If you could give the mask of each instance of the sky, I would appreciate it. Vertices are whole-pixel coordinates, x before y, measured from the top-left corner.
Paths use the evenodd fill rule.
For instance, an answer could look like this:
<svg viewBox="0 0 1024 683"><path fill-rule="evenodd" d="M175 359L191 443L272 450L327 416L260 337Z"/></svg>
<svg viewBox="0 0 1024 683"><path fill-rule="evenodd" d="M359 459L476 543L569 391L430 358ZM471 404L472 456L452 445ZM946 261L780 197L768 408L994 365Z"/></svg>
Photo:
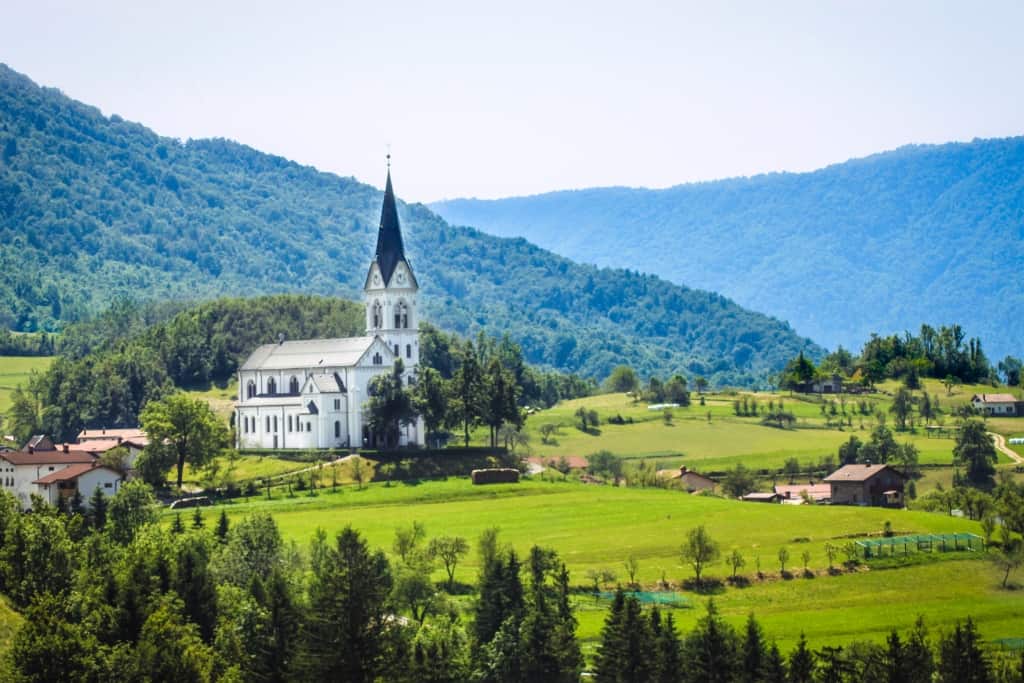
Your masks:
<svg viewBox="0 0 1024 683"><path fill-rule="evenodd" d="M618 185L653 187L776 171L805 171L909 144L1024 134L1024 38L1024 2L872 1L744 2L548 1L316 2L291 1L55 2L48 0L6 0L0 27L0 62L76 99L178 139L221 137L382 187L386 152L391 150L396 191L407 202L459 197L493 198L583 187Z"/></svg>

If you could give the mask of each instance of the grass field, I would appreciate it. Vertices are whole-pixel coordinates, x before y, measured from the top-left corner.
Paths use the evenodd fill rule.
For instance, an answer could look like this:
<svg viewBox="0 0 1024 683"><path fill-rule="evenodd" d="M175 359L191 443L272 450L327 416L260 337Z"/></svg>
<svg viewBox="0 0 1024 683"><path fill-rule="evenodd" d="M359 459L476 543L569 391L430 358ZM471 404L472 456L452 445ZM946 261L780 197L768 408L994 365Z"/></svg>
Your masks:
<svg viewBox="0 0 1024 683"><path fill-rule="evenodd" d="M56 357L38 357L0 356L0 415L4 414L10 407L10 394L17 386L22 385L26 382L32 370L42 372L49 368Z"/></svg>
<svg viewBox="0 0 1024 683"><path fill-rule="evenodd" d="M686 531L704 523L725 553L738 548L748 561L743 573L753 576L757 556L765 573L778 574L777 551L784 545L791 553L789 568L799 570L804 549L811 553L810 568L823 572L828 562L823 549L825 542L845 543L849 535L879 533L889 520L897 532L979 532L977 523L941 515L907 511L833 506L785 506L744 503L657 489L634 489L529 481L514 485L474 487L463 479L416 484L372 485L360 491L349 485L337 493L322 491L319 495L236 502L226 508L232 518L257 510L271 512L285 537L305 547L317 527L333 533L350 524L361 531L372 545L389 551L395 527L417 520L425 523L428 535L460 535L474 541L485 527L500 527L502 539L524 554L533 543L556 549L572 573L574 584L586 584L586 569L610 568L624 581L623 561L632 553L640 562L639 581L649 585L664 577L674 584L693 575L677 554ZM741 589L729 588L715 597L725 616L739 624L752 609L786 648L805 630L814 645L860 638L881 639L890 627L907 628L920 613L934 626L946 626L968 614L975 615L986 638L1024 636L1024 591L1001 591L993 568L985 561L937 555L913 566L810 579L770 580ZM589 641L597 637L605 609L586 598L580 600L580 635ZM458 568L457 579L471 584L478 569L473 555ZM701 614L701 609L685 609L676 614L682 627L689 628ZM729 572L721 561L708 573L722 578ZM699 608L704 598L689 596Z"/></svg>

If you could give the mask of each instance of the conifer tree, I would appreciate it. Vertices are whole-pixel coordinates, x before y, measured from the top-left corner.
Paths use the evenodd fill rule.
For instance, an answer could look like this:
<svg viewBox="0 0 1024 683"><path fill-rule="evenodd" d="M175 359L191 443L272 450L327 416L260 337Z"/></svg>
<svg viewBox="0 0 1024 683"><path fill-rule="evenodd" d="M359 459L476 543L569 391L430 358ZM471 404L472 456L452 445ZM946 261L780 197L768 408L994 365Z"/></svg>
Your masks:
<svg viewBox="0 0 1024 683"><path fill-rule="evenodd" d="M215 532L216 536L221 543L226 543L229 529L229 521L225 510L222 509Z"/></svg>
<svg viewBox="0 0 1024 683"><path fill-rule="evenodd" d="M659 608L653 607L650 616L651 630L654 640L656 671L655 671L657 683L675 683L681 680L683 667L680 641L671 612L662 619Z"/></svg>
<svg viewBox="0 0 1024 683"><path fill-rule="evenodd" d="M171 533L176 535L183 534L185 530L184 526L182 522L180 513L176 513L173 521L171 527Z"/></svg>
<svg viewBox="0 0 1024 683"><path fill-rule="evenodd" d="M697 626L684 641L684 659L687 663L686 680L695 682L720 683L729 683L737 678L739 662L738 663L739 644L737 634L720 616L713 600L708 600L706 615L699 620Z"/></svg>
<svg viewBox="0 0 1024 683"><path fill-rule="evenodd" d="M774 643L767 649L763 671L763 679L764 683L785 683L787 679L787 673L785 663L777 645Z"/></svg>
<svg viewBox="0 0 1024 683"><path fill-rule="evenodd" d="M101 488L97 486L89 499L89 518L93 529L102 530L106 524L108 504L106 497L103 493Z"/></svg>
<svg viewBox="0 0 1024 683"><path fill-rule="evenodd" d="M972 619L969 616L964 624L957 622L952 631L941 638L939 645L939 655L937 667L937 680L941 683L986 683L991 680L989 667L981 647L978 633Z"/></svg>
<svg viewBox="0 0 1024 683"><path fill-rule="evenodd" d="M741 650L742 658L742 667L739 678L746 683L753 683L763 680L767 656L763 630L752 613L748 617L745 627L744 636Z"/></svg>
<svg viewBox="0 0 1024 683"><path fill-rule="evenodd" d="M934 655L929 640L928 632L922 617L918 616L912 629L908 635L902 651L908 683L930 683L935 667Z"/></svg>
<svg viewBox="0 0 1024 683"><path fill-rule="evenodd" d="M807 646L805 634L801 632L800 637L796 646L790 655L788 667L789 673L789 680L792 683L813 683L814 677L815 659L814 655Z"/></svg>

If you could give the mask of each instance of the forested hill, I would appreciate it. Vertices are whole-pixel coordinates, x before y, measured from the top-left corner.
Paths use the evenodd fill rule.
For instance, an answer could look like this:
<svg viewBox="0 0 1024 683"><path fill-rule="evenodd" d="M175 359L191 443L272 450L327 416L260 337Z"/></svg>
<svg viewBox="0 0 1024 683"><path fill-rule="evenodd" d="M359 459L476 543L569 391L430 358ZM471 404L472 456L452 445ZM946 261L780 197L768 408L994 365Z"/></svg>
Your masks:
<svg viewBox="0 0 1024 683"><path fill-rule="evenodd" d="M281 292L359 296L373 246L382 196L378 189L222 140L174 140L74 101L0 65L0 325L20 330L51 329L103 309L120 296L151 300ZM408 252L420 282L428 319L442 328L468 335L483 327L493 336L507 332L521 344L529 362L600 378L619 362L633 365L642 373L703 375L717 382L748 383L782 367L802 347L816 355L821 351L780 321L743 309L718 294L692 290L634 272L579 265L519 239L502 239L449 225L422 205L399 206ZM401 191L400 169L395 185Z"/></svg>
<svg viewBox="0 0 1024 683"><path fill-rule="evenodd" d="M1024 137L935 146L911 146L801 174L777 174L685 185L662 190L615 188L589 189L491 201L455 200L431 205L452 224L470 224L496 235L522 237L583 262L633 268L722 293L743 305L779 316L823 345L855 347L871 334L916 330L922 321L961 323L987 341L989 358L1019 355L1024 334L1024 288L1020 285L1024 254Z"/></svg>

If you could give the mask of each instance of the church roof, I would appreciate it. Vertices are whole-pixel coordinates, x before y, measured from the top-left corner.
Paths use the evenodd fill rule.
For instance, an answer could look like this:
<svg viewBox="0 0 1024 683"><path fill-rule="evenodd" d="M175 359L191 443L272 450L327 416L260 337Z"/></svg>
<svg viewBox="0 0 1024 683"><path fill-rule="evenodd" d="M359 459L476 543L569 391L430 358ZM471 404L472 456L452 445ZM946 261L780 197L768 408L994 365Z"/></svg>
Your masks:
<svg viewBox="0 0 1024 683"><path fill-rule="evenodd" d="M285 341L279 343L262 345L253 352L240 369L245 370L280 370L322 367L349 367L355 365L377 339L373 336L346 338Z"/></svg>
<svg viewBox="0 0 1024 683"><path fill-rule="evenodd" d="M318 373L310 376L310 380L320 393L341 393L345 392L344 384L336 373Z"/></svg>
<svg viewBox="0 0 1024 683"><path fill-rule="evenodd" d="M388 283L398 263L405 260L404 247L389 168L387 175L386 187L383 201L375 255L384 282Z"/></svg>

